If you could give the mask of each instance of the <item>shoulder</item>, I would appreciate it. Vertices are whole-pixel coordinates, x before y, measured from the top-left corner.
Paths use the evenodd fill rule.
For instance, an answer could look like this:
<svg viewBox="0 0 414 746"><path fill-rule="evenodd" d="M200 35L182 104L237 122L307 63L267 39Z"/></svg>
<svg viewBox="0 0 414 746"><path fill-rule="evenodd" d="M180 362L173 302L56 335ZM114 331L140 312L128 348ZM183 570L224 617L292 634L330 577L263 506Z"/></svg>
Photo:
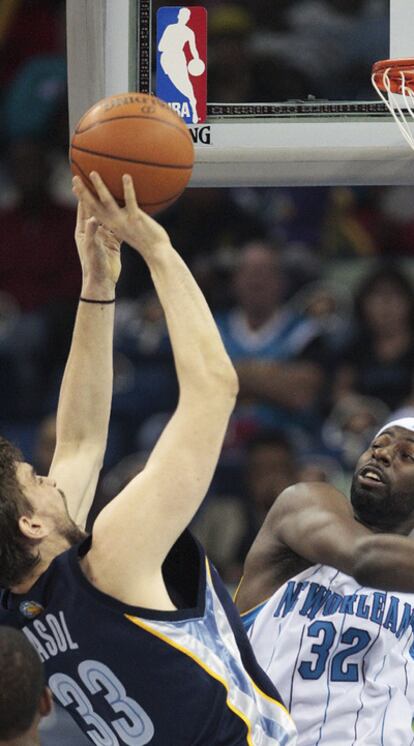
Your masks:
<svg viewBox="0 0 414 746"><path fill-rule="evenodd" d="M345 508L347 512L352 512L348 498L345 495L332 485L324 482L299 482L284 489L276 499L271 509L265 522L272 522L272 518L276 516L279 519L285 515L293 513L298 517L301 511L306 511L318 509L328 509L336 510L339 506L340 510Z"/></svg>
<svg viewBox="0 0 414 746"><path fill-rule="evenodd" d="M331 485L325 483L311 482L305 482L292 485L282 491L273 504L249 552L245 567L269 567L274 567L277 561L279 568L283 565L287 565L287 575L303 570L308 563L303 557L298 555L296 542L292 540L292 536L302 536L306 531L308 526L310 531L316 521L327 520L326 516L344 516L348 520L353 517L351 505L345 495Z"/></svg>

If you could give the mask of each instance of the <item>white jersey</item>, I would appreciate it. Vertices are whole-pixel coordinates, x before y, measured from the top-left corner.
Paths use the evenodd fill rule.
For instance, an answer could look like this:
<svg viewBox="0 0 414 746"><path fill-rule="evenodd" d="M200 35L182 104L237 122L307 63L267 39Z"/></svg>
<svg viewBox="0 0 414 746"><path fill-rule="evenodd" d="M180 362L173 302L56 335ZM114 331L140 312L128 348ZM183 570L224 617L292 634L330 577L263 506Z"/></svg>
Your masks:
<svg viewBox="0 0 414 746"><path fill-rule="evenodd" d="M258 662L276 685L297 726L299 746L407 746L414 743L412 724L414 709L414 594L383 592L361 586L352 578L331 567L318 565L307 569L283 585L265 604L245 616L245 621Z"/></svg>

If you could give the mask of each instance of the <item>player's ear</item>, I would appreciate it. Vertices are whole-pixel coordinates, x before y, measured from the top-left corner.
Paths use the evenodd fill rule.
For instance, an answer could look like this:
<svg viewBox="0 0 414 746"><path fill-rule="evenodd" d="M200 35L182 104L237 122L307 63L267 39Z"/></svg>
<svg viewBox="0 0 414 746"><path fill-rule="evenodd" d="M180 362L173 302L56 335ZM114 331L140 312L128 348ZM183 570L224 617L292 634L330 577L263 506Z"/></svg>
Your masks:
<svg viewBox="0 0 414 746"><path fill-rule="evenodd" d="M35 515L31 516L27 515L23 515L19 517L18 523L19 529L25 538L33 540L39 540L44 538L49 533L46 527Z"/></svg>
<svg viewBox="0 0 414 746"><path fill-rule="evenodd" d="M45 687L42 693L39 704L39 713L41 717L45 717L50 714L53 706L53 702L51 692L49 688Z"/></svg>

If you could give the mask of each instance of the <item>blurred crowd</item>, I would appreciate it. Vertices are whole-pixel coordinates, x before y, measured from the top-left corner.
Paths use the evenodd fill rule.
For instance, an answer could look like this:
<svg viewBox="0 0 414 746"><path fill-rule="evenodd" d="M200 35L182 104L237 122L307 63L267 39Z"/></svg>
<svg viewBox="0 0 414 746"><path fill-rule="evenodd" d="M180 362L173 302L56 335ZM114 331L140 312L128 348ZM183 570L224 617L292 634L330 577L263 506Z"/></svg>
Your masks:
<svg viewBox="0 0 414 746"><path fill-rule="evenodd" d="M243 557L274 498L285 486L299 480L327 480L346 491L356 458L385 419L398 411L414 412L414 188L381 186L367 188L289 188L187 189L177 203L159 216L204 291L240 379L240 393L211 489L193 526L229 584L237 581ZM75 207L70 187L65 50L65 4L59 0L13 0L0 4L0 432L14 441L42 474L48 470L54 445L57 396L68 350L80 286L80 271L74 243ZM253 0L235 3L206 0L209 17L209 101L274 101L314 96L333 98L376 98L369 88L369 69L375 59L387 56L389 3L382 0L281 0L276 3ZM127 246L123 246L123 269L117 293L114 394L107 456L91 518L140 469L176 404L177 384L163 315L144 265Z"/></svg>

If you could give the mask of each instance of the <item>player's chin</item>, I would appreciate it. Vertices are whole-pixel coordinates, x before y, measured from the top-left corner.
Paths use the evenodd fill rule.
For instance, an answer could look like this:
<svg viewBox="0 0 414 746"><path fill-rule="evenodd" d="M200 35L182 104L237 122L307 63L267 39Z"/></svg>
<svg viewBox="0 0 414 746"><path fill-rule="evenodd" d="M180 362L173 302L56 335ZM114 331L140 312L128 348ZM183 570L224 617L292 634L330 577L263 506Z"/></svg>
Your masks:
<svg viewBox="0 0 414 746"><path fill-rule="evenodd" d="M382 515L386 512L389 501L389 491L388 486L383 483L367 486L360 483L358 477L354 477L351 487L351 502L354 509L360 514L376 516Z"/></svg>

